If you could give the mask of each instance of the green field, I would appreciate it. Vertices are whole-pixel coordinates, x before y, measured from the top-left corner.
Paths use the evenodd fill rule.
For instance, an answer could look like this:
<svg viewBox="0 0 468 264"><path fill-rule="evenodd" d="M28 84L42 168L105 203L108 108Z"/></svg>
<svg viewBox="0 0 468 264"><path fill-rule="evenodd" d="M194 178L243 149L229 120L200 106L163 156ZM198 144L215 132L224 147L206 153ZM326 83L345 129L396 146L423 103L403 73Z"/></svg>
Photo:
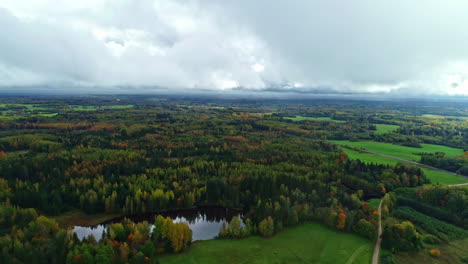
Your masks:
<svg viewBox="0 0 468 264"><path fill-rule="evenodd" d="M329 117L307 117L298 115L295 117L285 117L285 119L289 119L293 121L301 121L305 120L316 121L323 121L339 123L345 123L346 121L339 120L335 120Z"/></svg>
<svg viewBox="0 0 468 264"><path fill-rule="evenodd" d="M353 142L345 140L330 140L335 144L349 147L354 148L364 149L373 152L396 157L403 159L414 161L419 161L420 157L417 153L428 153L443 152L449 157L453 157L463 155L463 150L439 145L425 144L421 144L422 148L416 148L397 145L386 143L367 141Z"/></svg>
<svg viewBox="0 0 468 264"><path fill-rule="evenodd" d="M454 184L467 183L468 179L450 174L438 171L425 168L422 168L425 174L432 184L446 184L444 185ZM395 165L399 163L400 161L393 159L380 156L368 153L356 151L351 149L343 148L343 151L347 154L350 159L358 159L366 163L384 164Z"/></svg>
<svg viewBox="0 0 468 264"><path fill-rule="evenodd" d="M41 105L27 104L0 104L0 108L5 108L9 110L4 110L0 111L4 115L13 115L17 113L17 112L21 113L28 112L43 111L48 110L48 108Z"/></svg>
<svg viewBox="0 0 468 264"><path fill-rule="evenodd" d="M47 107L41 106L42 105L26 104L0 104L1 109L2 108L17 107L23 107L30 111L41 110L47 110Z"/></svg>
<svg viewBox="0 0 468 264"><path fill-rule="evenodd" d="M423 114L422 117L424 117L432 119L443 119L448 118L464 120L468 120L468 117L464 116L446 116L430 114Z"/></svg>
<svg viewBox="0 0 468 264"><path fill-rule="evenodd" d="M75 111L95 111L98 109L94 106L89 106L73 105L68 106Z"/></svg>
<svg viewBox="0 0 468 264"><path fill-rule="evenodd" d="M58 115L58 113L41 113L37 114L38 116L51 117Z"/></svg>
<svg viewBox="0 0 468 264"><path fill-rule="evenodd" d="M381 199L377 198L374 198L367 201L367 202L373 209L378 210L378 209Z"/></svg>
<svg viewBox="0 0 468 264"><path fill-rule="evenodd" d="M88 106L74 105L70 105L69 107L76 111L97 111L99 107L95 106ZM108 106L103 106L100 108L105 109L113 109L111 110L124 109L132 108L135 106L133 105L106 105Z"/></svg>
<svg viewBox="0 0 468 264"><path fill-rule="evenodd" d="M23 106L27 108L27 110L31 111L44 110L48 110L48 108L43 106L34 105L28 104L23 104Z"/></svg>
<svg viewBox="0 0 468 264"><path fill-rule="evenodd" d="M273 237L268 239L257 237L251 237L239 240L211 240L195 242L190 249L181 254L164 256L160 258L160 263L164 264L167 263L221 263L225 264L236 263L370 263L374 245L372 241L362 238L354 234L335 231L317 223L306 223L293 228L289 228Z"/></svg>
<svg viewBox="0 0 468 264"><path fill-rule="evenodd" d="M105 106L102 108L107 109L127 109L132 108L135 106L133 105L113 105L109 106Z"/></svg>
<svg viewBox="0 0 468 264"><path fill-rule="evenodd" d="M385 134L396 130L401 126L396 125L380 124L376 124L376 129L375 134Z"/></svg>

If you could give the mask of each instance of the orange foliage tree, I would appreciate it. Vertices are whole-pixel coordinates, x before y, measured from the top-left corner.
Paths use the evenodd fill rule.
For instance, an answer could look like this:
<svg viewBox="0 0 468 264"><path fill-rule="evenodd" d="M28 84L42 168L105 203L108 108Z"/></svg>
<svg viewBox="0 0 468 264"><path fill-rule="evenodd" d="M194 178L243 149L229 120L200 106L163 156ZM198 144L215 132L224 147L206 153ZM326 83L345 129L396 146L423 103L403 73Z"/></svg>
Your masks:
<svg viewBox="0 0 468 264"><path fill-rule="evenodd" d="M346 221L346 217L347 217L342 209L340 209L339 212L337 219L337 223L336 228L339 230L343 230L345 226Z"/></svg>

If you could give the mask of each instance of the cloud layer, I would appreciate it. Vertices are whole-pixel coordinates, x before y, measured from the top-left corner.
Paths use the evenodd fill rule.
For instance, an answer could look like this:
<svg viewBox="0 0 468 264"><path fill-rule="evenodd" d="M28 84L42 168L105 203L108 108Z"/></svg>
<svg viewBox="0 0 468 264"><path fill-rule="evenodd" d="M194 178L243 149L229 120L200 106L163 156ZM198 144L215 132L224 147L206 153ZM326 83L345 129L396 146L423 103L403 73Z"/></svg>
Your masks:
<svg viewBox="0 0 468 264"><path fill-rule="evenodd" d="M466 1L372 1L368 0L348 1L331 0L327 1L207 0L140 0L136 1L118 0L92 0L72 1L40 0L36 1L18 0L0 0L0 91L15 88L40 86L63 87L122 87L153 89L204 90L286 91L304 93L361 93L468 95L468 32L465 28L468 22Z"/></svg>

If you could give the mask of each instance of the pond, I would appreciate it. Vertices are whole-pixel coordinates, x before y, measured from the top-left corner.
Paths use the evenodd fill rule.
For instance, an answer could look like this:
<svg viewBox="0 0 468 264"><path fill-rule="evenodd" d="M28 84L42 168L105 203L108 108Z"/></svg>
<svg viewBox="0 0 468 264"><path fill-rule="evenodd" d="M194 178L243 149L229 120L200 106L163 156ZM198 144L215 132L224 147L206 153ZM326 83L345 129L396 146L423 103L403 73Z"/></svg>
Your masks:
<svg viewBox="0 0 468 264"><path fill-rule="evenodd" d="M138 215L125 216L135 222L148 221L151 225L154 221L156 215L161 215L165 217L169 216L176 222L187 222L192 232L192 241L201 240L207 240L215 238L218 234L223 224L228 222L235 216L242 217L242 212L241 211L218 207L198 207L200 208L164 212ZM102 238L102 234L106 231L109 224L119 222L125 217L119 217L95 226L88 227L78 226L74 226L73 230L77 235L80 240L92 234L98 241Z"/></svg>

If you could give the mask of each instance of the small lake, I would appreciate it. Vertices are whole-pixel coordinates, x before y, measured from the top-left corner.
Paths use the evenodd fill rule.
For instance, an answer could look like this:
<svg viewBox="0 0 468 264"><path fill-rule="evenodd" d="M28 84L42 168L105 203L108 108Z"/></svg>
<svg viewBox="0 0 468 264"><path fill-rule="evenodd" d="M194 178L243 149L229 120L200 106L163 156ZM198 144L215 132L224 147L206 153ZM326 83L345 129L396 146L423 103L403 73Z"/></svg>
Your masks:
<svg viewBox="0 0 468 264"><path fill-rule="evenodd" d="M215 238L218 234L223 224L228 222L235 216L241 217L243 212L235 210L219 207L198 207L200 208L164 212L138 215L125 216L135 222L140 222L147 221L152 225L154 222L155 216L160 215L165 217L169 216L176 222L187 222L192 232L192 241L201 240L207 240ZM90 227L74 226L73 230L77 235L80 240L92 234L98 241L102 238L102 234L106 231L109 224L119 222L125 217L119 217L95 226Z"/></svg>

